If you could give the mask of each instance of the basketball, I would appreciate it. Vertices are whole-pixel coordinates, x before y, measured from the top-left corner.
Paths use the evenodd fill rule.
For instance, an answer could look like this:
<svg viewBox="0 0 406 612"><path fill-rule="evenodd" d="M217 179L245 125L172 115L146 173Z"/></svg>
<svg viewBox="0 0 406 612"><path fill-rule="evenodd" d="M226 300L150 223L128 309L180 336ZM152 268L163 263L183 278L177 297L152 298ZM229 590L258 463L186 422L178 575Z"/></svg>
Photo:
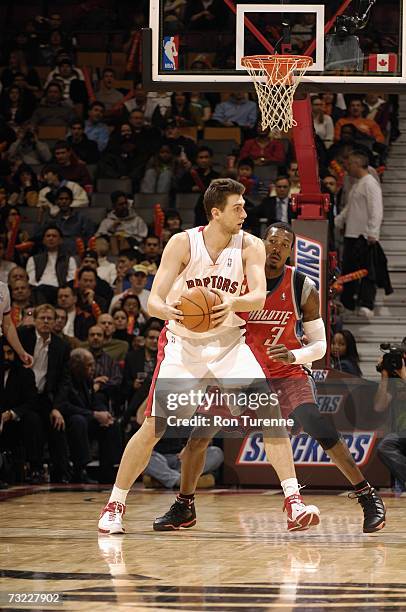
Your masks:
<svg viewBox="0 0 406 612"><path fill-rule="evenodd" d="M203 287L194 287L183 294L180 298L181 302L178 308L183 312L184 318L182 322L185 327L190 330L199 333L205 332L213 327L212 320L212 308L221 303L220 297L215 293Z"/></svg>

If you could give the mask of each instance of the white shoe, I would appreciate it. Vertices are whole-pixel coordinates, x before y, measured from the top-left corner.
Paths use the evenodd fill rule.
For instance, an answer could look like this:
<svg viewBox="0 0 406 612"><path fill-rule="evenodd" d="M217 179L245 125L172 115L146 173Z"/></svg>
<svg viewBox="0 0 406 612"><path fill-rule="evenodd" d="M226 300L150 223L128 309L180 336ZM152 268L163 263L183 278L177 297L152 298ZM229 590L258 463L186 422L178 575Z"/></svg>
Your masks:
<svg viewBox="0 0 406 612"><path fill-rule="evenodd" d="M364 307L360 307L358 311L359 315L366 317L369 320L373 318L374 316L374 311L368 308L363 306Z"/></svg>
<svg viewBox="0 0 406 612"><path fill-rule="evenodd" d="M122 520L126 510L126 506L119 502L109 502L101 511L98 524L98 529L100 533L107 534L118 534L126 532L122 524Z"/></svg>
<svg viewBox="0 0 406 612"><path fill-rule="evenodd" d="M302 496L297 493L286 498L284 502L284 508L287 512L287 525L288 531L305 530L309 529L309 527L317 525L320 523L320 511L316 506L312 505L305 506Z"/></svg>

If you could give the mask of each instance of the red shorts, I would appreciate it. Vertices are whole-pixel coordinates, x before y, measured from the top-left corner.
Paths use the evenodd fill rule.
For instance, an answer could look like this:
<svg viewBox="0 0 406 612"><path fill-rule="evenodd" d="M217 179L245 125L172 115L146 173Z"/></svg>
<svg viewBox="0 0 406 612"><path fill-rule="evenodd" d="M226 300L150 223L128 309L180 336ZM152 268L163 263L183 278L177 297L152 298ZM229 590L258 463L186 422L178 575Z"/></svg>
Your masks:
<svg viewBox="0 0 406 612"><path fill-rule="evenodd" d="M288 418L291 413L300 405L310 403L317 404L317 398L315 384L311 376L303 371L300 375L298 374L284 378L280 377L277 378L269 372L267 372L267 377L272 389L278 396L281 412L283 418Z"/></svg>

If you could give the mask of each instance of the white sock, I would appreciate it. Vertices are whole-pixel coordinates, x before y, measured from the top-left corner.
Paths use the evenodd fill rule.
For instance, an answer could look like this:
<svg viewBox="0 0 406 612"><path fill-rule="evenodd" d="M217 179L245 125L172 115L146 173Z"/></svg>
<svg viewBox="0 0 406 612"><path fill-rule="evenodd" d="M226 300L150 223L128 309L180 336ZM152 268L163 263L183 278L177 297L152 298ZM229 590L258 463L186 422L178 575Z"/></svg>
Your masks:
<svg viewBox="0 0 406 612"><path fill-rule="evenodd" d="M288 497L292 495L300 493L299 492L299 487L298 482L296 478L289 478L281 482L281 486L283 490L285 498L286 497Z"/></svg>
<svg viewBox="0 0 406 612"><path fill-rule="evenodd" d="M129 490L120 489L120 488L114 485L108 503L113 502L119 502L125 505L126 501L126 498L129 492Z"/></svg>

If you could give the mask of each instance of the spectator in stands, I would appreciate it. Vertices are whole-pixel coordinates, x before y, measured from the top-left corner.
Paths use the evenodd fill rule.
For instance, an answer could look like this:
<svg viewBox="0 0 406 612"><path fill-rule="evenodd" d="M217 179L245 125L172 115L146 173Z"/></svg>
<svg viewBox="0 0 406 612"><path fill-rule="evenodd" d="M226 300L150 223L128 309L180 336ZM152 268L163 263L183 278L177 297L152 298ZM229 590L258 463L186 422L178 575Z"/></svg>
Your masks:
<svg viewBox="0 0 406 612"><path fill-rule="evenodd" d="M191 107L191 94L188 92L182 92L178 91L173 93L171 97L171 107L166 117L169 119L175 120L179 127L186 126L198 126L198 116L195 111L195 107Z"/></svg>
<svg viewBox="0 0 406 612"><path fill-rule="evenodd" d="M3 228L2 229L6 244L6 252L10 251L10 256L17 264L23 264L25 260L25 252L21 253L15 250L15 247L28 241L29 237L27 231L18 227L18 220L20 217L20 210L16 207L7 207L6 215Z"/></svg>
<svg viewBox="0 0 406 612"><path fill-rule="evenodd" d="M226 26L227 15L226 8L221 0L196 0L191 4L186 3L184 19L185 27L192 31L204 31L217 30L222 31Z"/></svg>
<svg viewBox="0 0 406 612"><path fill-rule="evenodd" d="M28 104L19 87L15 85L8 88L0 98L0 113L10 126L15 128L23 124L30 119L34 110L33 106Z"/></svg>
<svg viewBox="0 0 406 612"><path fill-rule="evenodd" d="M11 271L10 269L8 280L8 285L10 286L17 281L23 280L28 282L28 275L25 269L26 268L21 267L17 265L17 267L14 267Z"/></svg>
<svg viewBox="0 0 406 612"><path fill-rule="evenodd" d="M121 444L120 431L117 423L109 411L107 402L100 393L94 393L94 380L95 362L93 355L85 349L79 348L72 351L69 366L71 382L65 403L62 408L66 424L66 428L74 471L72 481L85 483L90 481L85 467L91 461L91 455L89 438L97 438L99 446L99 460L100 464L98 481L102 483L110 483L114 481L114 465L119 461L121 453Z"/></svg>
<svg viewBox="0 0 406 612"><path fill-rule="evenodd" d="M213 150L204 145L199 147L197 151L195 168L188 159L184 158L181 159L180 165L183 170L182 174L179 177L177 185L177 191L185 193L186 192L203 193L211 183L211 181L219 177L219 173L213 170Z"/></svg>
<svg viewBox="0 0 406 612"><path fill-rule="evenodd" d="M257 107L255 102L251 101L244 92L238 91L232 94L226 101L219 103L216 107L212 117L213 120L226 127L237 126L251 131L255 126L257 121Z"/></svg>
<svg viewBox="0 0 406 612"><path fill-rule="evenodd" d="M113 334L113 338L128 342L129 346L130 346L132 342L132 337L128 333L128 316L126 312L122 309L120 305L113 311L112 315L115 327L115 330Z"/></svg>
<svg viewBox="0 0 406 612"><path fill-rule="evenodd" d="M24 164L30 165L37 165L50 162L52 155L48 145L46 142L39 140L36 128L29 124L24 125L26 126L20 126L17 131L17 140L10 145L8 152L10 158L17 156L21 158Z"/></svg>
<svg viewBox="0 0 406 612"><path fill-rule="evenodd" d="M312 96L311 100L314 130L323 142L326 148L330 148L333 143L334 137L334 124L332 118L324 112L322 99L318 96Z"/></svg>
<svg viewBox="0 0 406 612"><path fill-rule="evenodd" d="M111 194L111 200L113 205L113 209L101 223L96 233L96 237L103 236L109 239L111 244L111 238L115 239L116 242L118 238L124 239L131 246L135 246L139 244L143 238L147 236L148 230L147 226L141 217L137 214L132 201L128 199L125 193L121 191L116 191Z"/></svg>
<svg viewBox="0 0 406 612"><path fill-rule="evenodd" d="M259 179L254 173L254 161L250 158L243 158L238 161L237 168L237 180L242 183L245 187L245 191L244 193L248 196L256 196L258 191L259 185Z"/></svg>
<svg viewBox="0 0 406 612"><path fill-rule="evenodd" d="M81 262L80 267L89 267L93 269L97 274L98 268L98 256L96 250L88 249L83 253ZM104 298L109 304L113 296L113 291L110 285L106 281L102 279L97 275L97 279L96 284L96 294Z"/></svg>
<svg viewBox="0 0 406 612"><path fill-rule="evenodd" d="M33 68L28 66L26 54L21 50L16 49L11 51L7 63L6 61L7 66L3 69L0 78L1 83L5 91L14 84L16 75L23 75L29 89L33 92L38 91L41 87L41 83L37 71Z"/></svg>
<svg viewBox="0 0 406 612"><path fill-rule="evenodd" d="M112 288L117 275L116 267L115 264L108 260L107 255L109 254L110 248L109 242L104 238L98 237L95 242L95 249L98 255L98 266L97 271L98 277L106 281Z"/></svg>
<svg viewBox="0 0 406 612"><path fill-rule="evenodd" d="M44 250L36 255L29 257L27 264L27 270L30 285L35 288L35 296L37 303L41 303L45 302L55 304L57 299L57 289L75 278L76 263L74 258L64 253L63 246L63 237L59 228L54 225L50 225L43 231L42 243Z"/></svg>
<svg viewBox="0 0 406 612"><path fill-rule="evenodd" d="M144 238L142 246L142 253L139 254L137 258L138 259L137 263L144 264L148 269L148 280L145 289L151 290L152 283L161 259L162 248L158 237L154 235L149 235Z"/></svg>
<svg viewBox="0 0 406 612"><path fill-rule="evenodd" d="M243 145L240 152L239 158L244 159L249 158L253 160L256 166L262 166L272 164L276 164L283 165L286 161L286 156L284 144L277 134L270 132L269 128L264 129L263 131L261 122L259 121L256 128L257 134L255 138L247 140Z"/></svg>
<svg viewBox="0 0 406 612"><path fill-rule="evenodd" d="M13 176L13 196L15 196L15 203L19 205L33 206L37 206L39 194L39 187L37 175L27 164L21 164Z"/></svg>
<svg viewBox="0 0 406 612"><path fill-rule="evenodd" d="M42 431L42 440L48 439L48 448L51 458L51 482L67 482L69 477L68 450L65 435L65 422L61 412L69 385L68 363L69 359L69 348L66 343L52 333L55 322L55 310L50 304L42 304L34 310L34 327L19 327L18 332L20 340L25 350L34 357L33 368L38 394L36 404L37 422L34 431ZM43 445L38 443L38 456L36 465L31 467L31 481L40 483L44 477L42 468L43 458Z"/></svg>
<svg viewBox="0 0 406 612"><path fill-rule="evenodd" d="M205 125L205 123L211 119L212 112L209 100L208 100L203 92L191 92L190 105L191 103L191 111L197 122L199 129L202 129Z"/></svg>
<svg viewBox="0 0 406 612"><path fill-rule="evenodd" d="M92 220L81 214L78 210L73 207L73 192L67 187L61 187L57 192L55 199L55 208L60 210L53 218L53 223L59 230L62 234L64 242L64 247L66 252L72 255L77 254L77 240L81 239L86 243L94 235L96 228Z"/></svg>
<svg viewBox="0 0 406 612"><path fill-rule="evenodd" d="M60 84L56 82L51 82L45 89L45 95L41 102L32 115L31 122L34 126L62 126L67 128L72 122L74 117L74 113L71 106L62 100L62 88Z"/></svg>
<svg viewBox="0 0 406 612"><path fill-rule="evenodd" d="M83 72L78 67L74 67L71 59L65 55L60 57L56 68L49 73L45 83L45 88L52 82L60 83L63 91L62 96L64 100L72 104L85 104L87 101L87 93L85 85Z"/></svg>
<svg viewBox="0 0 406 612"><path fill-rule="evenodd" d="M130 284L128 280L126 280L126 274L132 267L136 263L137 257L135 250L131 249L120 250L118 258L116 262L116 277L114 281L114 293L117 294L122 292L130 287Z"/></svg>
<svg viewBox="0 0 406 612"><path fill-rule="evenodd" d="M158 153L151 158L147 164L144 175L141 181L140 188L140 193L169 193L173 187L176 170L176 166L173 154L169 145L162 145Z"/></svg>
<svg viewBox="0 0 406 612"><path fill-rule="evenodd" d="M60 211L59 205L56 202L57 198L61 195L59 191L62 187L67 188L71 191L73 198L70 206L73 208L79 208L88 206L89 200L86 191L77 183L67 180L66 182L60 174L57 166L50 165L43 168L42 175L46 184L46 186L41 189L39 195L38 206L45 208L48 208L51 216L56 216Z"/></svg>
<svg viewBox="0 0 406 612"><path fill-rule="evenodd" d="M340 119L345 116L345 112L346 106L344 98L342 94L334 94L330 92L324 92L326 93L321 93L319 97L322 101L323 106L322 107L324 113L331 117L334 124Z"/></svg>
<svg viewBox="0 0 406 612"><path fill-rule="evenodd" d="M24 368L8 341L2 338L0 349L2 353L2 369L1 374L2 401L0 421L0 432L4 435L0 435L0 450L20 451L21 441L23 445L23 460L29 462L32 471L41 469L41 463L37 451L37 444L41 431L36 429L36 415L35 411L36 395L35 377L31 368Z"/></svg>
<svg viewBox="0 0 406 612"><path fill-rule="evenodd" d="M368 158L361 153L354 153L350 155L348 165L348 173L357 180L349 192L347 206L335 219L336 226L342 228L345 223L344 245L342 269L342 273L346 274L367 266L361 251L359 238L363 237L370 246L379 241L380 229L383 213L382 189L375 179L368 173ZM360 313L368 318L372 318L376 291L376 285L370 278L366 277L358 281L351 282L345 284L341 297L342 304L350 311L354 311L356 306L354 295L356 291L358 296L357 303Z"/></svg>
<svg viewBox="0 0 406 612"><path fill-rule="evenodd" d="M68 316L66 310L60 307L56 307L55 310L56 316L54 328L53 333L64 341L69 345L71 349L78 348L81 344L80 340L74 337L67 336L63 331L67 324L68 320Z"/></svg>
<svg viewBox="0 0 406 612"><path fill-rule="evenodd" d="M339 332L335 333L332 339L331 348L332 361L331 366L343 372L351 374L355 376L361 377L362 373L359 364L360 360L355 339L351 331L344 329Z"/></svg>
<svg viewBox="0 0 406 612"><path fill-rule="evenodd" d="M162 232L161 237L162 246L164 247L173 235L182 231L182 223L183 225L182 217L176 209L165 209L165 216L164 227Z"/></svg>
<svg viewBox="0 0 406 612"><path fill-rule="evenodd" d="M276 196L268 196L257 206L249 210L249 216L248 225L252 224L258 231L260 227L260 219L267 226L273 223L283 221L289 224L294 217L291 208L291 200L289 195L290 187L290 182L288 176L279 176L275 181L275 186Z"/></svg>
<svg viewBox="0 0 406 612"><path fill-rule="evenodd" d="M12 261L8 261L4 259L5 252L5 248L6 244L4 239L0 238L0 281L7 284L9 274L12 269L16 267L16 263Z"/></svg>
<svg viewBox="0 0 406 612"><path fill-rule="evenodd" d="M87 345L83 348L88 348L95 360L95 376L93 382L93 388L95 393L101 392L111 399L117 398L122 381L123 376L118 362L104 351L104 329L99 325L93 325L88 332Z"/></svg>
<svg viewBox="0 0 406 612"><path fill-rule="evenodd" d="M378 124L374 120L363 117L364 107L361 99L352 99L349 105L349 112L348 116L338 120L335 126L335 136L334 134L335 141L339 141L341 137L341 130L343 126L349 123L355 126L358 130L372 139L380 143L384 143L385 138Z"/></svg>
<svg viewBox="0 0 406 612"><path fill-rule="evenodd" d="M109 140L110 134L107 124L102 120L104 119L105 107L103 103L96 101L90 105L88 113L88 118L85 123L85 133L88 139L96 142L100 153L106 149Z"/></svg>
<svg viewBox="0 0 406 612"><path fill-rule="evenodd" d="M127 341L118 339L113 336L116 330L114 319L111 315L106 313L99 316L96 324L103 329L104 337L103 349L105 353L111 357L114 361L119 362L123 361L125 359L129 349L129 344Z"/></svg>
<svg viewBox="0 0 406 612"><path fill-rule="evenodd" d="M372 161L372 154L370 149L361 142L365 142L364 135L352 124L345 124L341 129L340 140L334 143L329 149L327 158L329 163L333 160L339 161L337 163L343 164L344 159L355 149L361 151L367 155L370 161Z"/></svg>
<svg viewBox="0 0 406 612"><path fill-rule="evenodd" d="M122 387L122 396L123 400L128 402L128 408L123 416L124 424L128 423L132 417L136 416L137 409L146 398L151 384L152 378L156 364L158 347L159 331L154 329L146 329L144 346L128 353L125 362Z"/></svg>
<svg viewBox="0 0 406 612"><path fill-rule="evenodd" d="M192 162L195 160L197 152L197 145L191 138L181 135L178 126L174 120L170 119L166 124L164 134L164 139L163 144L169 145L174 155L179 158L182 154L182 160L186 156L188 160Z"/></svg>
<svg viewBox="0 0 406 612"><path fill-rule="evenodd" d="M146 163L149 157L147 150L142 148L137 145L135 136L129 123L123 123L111 136L107 149L100 159L97 170L98 176L105 178L113 178L117 179L130 178L133 182L135 191L138 191L138 184L144 172Z"/></svg>
<svg viewBox="0 0 406 612"><path fill-rule="evenodd" d="M58 58L60 57L61 53L65 53L65 50L63 46L63 36L60 30L54 30L50 35L48 43L44 45L41 45L40 52L40 56L41 61L44 65L53 67L57 62Z"/></svg>
<svg viewBox="0 0 406 612"><path fill-rule="evenodd" d="M111 68L105 68L102 73L102 77L99 83L98 89L96 92L96 100L103 103L106 111L111 111L115 107L117 107L124 97L122 93L114 87L115 81L115 71Z"/></svg>
<svg viewBox="0 0 406 612"><path fill-rule="evenodd" d="M391 105L385 100L380 97L378 93L374 93L368 92L363 101L364 106L366 109L366 118L375 121L379 126L382 132L386 135L388 128L388 124L391 119Z"/></svg>
<svg viewBox="0 0 406 612"><path fill-rule="evenodd" d="M67 141L58 141L55 145L54 150L55 166L58 170L58 172L64 180L77 183L83 187L91 185L92 181L89 172L85 163L77 159L70 146Z"/></svg>
<svg viewBox="0 0 406 612"><path fill-rule="evenodd" d="M131 293L127 293L121 300L121 307L127 315L128 319L127 328L127 332L131 338L131 348L133 347L132 342L133 339L141 334L142 327L145 320L141 312L141 306L139 298Z"/></svg>
<svg viewBox="0 0 406 612"><path fill-rule="evenodd" d="M27 279L21 279L10 282L11 306L11 317L16 327L21 324L23 317L23 311L28 308L33 306L34 302L31 288Z"/></svg>
<svg viewBox="0 0 406 612"><path fill-rule="evenodd" d="M144 152L146 156L145 160L147 160L150 155L157 153L162 141L162 135L160 130L155 127L147 125L144 114L142 111L135 109L129 115L128 122L131 128L134 139L138 149Z"/></svg>
<svg viewBox="0 0 406 612"><path fill-rule="evenodd" d="M108 308L109 302L106 298L96 293L97 281L97 274L95 269L89 266L85 266L80 268L77 275L78 293L78 306L82 311L86 311L92 314L97 319L102 312L107 312Z"/></svg>
<svg viewBox="0 0 406 612"><path fill-rule="evenodd" d="M82 341L86 340L89 328L96 323L96 315L99 316L100 312L93 312L92 308L87 305L84 309L79 308L78 303L77 290L67 285L64 287L59 287L57 295L57 305L66 311L67 315L67 322L63 330L63 333L70 338L76 338Z"/></svg>
<svg viewBox="0 0 406 612"><path fill-rule="evenodd" d="M114 296L111 302L109 311L112 312L124 297L129 294L136 295L140 301L142 313L144 318L148 319L147 308L147 303L151 292L145 288L147 284L148 276L148 267L142 264L136 264L126 272L126 277L130 282L130 288Z"/></svg>
<svg viewBox="0 0 406 612"><path fill-rule="evenodd" d="M86 164L96 164L100 157L98 146L96 142L89 139L85 133L84 123L81 119L76 119L71 123L70 135L67 139L67 141L77 158Z"/></svg>

